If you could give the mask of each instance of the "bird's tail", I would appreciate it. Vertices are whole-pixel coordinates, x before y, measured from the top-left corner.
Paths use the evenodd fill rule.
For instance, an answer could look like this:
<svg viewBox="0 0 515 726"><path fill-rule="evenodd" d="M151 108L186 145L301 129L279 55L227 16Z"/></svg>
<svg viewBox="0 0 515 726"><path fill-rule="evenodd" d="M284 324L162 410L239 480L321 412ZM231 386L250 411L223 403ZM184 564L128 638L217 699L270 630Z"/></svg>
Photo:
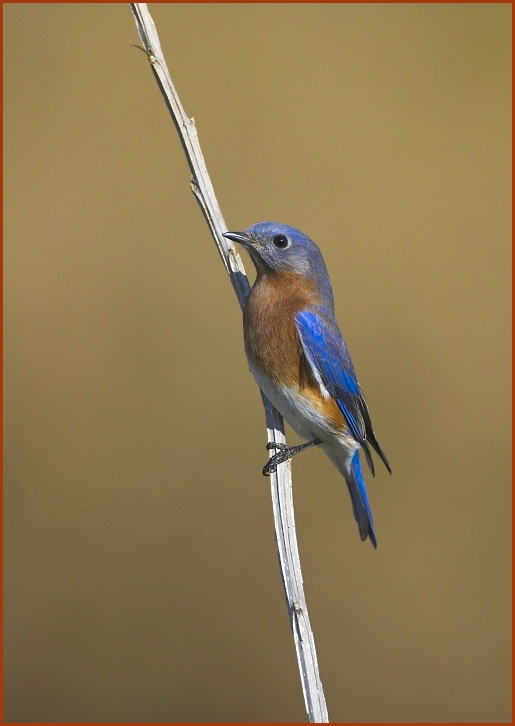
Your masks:
<svg viewBox="0 0 515 726"><path fill-rule="evenodd" d="M367 495L359 457L358 448L353 455L349 471L345 476L352 502L354 515L359 527L361 539L364 540L369 537L375 549L377 545L372 515Z"/></svg>

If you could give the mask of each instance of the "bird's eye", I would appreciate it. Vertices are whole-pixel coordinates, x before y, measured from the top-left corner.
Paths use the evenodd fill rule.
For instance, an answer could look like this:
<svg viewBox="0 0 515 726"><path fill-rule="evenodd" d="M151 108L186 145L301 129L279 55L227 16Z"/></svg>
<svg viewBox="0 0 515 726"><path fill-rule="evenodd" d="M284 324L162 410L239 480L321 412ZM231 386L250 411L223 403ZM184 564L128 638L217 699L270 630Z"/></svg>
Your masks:
<svg viewBox="0 0 515 726"><path fill-rule="evenodd" d="M289 242L288 237L282 234L280 234L273 237L273 242L276 247L280 249L284 249L289 246Z"/></svg>

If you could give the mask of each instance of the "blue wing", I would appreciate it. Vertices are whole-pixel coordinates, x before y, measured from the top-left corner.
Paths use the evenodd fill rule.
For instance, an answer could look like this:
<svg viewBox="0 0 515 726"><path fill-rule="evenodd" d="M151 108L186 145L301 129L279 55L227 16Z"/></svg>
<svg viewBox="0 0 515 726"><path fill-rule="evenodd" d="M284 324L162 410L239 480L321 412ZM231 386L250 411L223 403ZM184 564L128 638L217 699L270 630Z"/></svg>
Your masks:
<svg viewBox="0 0 515 726"><path fill-rule="evenodd" d="M357 380L350 354L336 323L328 322L323 307L318 312L303 310L296 314L295 321L304 353L316 379L321 381L342 412L352 435L363 449L370 469L374 475L374 468L368 442L373 447L391 473L388 461L375 436L366 402Z"/></svg>

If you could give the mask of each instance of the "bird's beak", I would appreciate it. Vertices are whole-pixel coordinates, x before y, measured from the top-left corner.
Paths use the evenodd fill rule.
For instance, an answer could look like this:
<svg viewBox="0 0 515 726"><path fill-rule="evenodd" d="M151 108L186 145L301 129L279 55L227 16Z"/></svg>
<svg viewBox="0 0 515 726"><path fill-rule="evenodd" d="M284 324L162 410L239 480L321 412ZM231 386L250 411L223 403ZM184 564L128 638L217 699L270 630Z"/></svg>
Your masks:
<svg viewBox="0 0 515 726"><path fill-rule="evenodd" d="M245 246L250 246L252 243L250 239L243 234L238 232L228 232L222 233L224 237L225 237L235 242L237 242Z"/></svg>
<svg viewBox="0 0 515 726"><path fill-rule="evenodd" d="M263 268L264 264L262 257L265 251L264 247L261 241L255 238L246 232L231 232L229 231L221 234L225 237L242 245L249 254L258 272Z"/></svg>

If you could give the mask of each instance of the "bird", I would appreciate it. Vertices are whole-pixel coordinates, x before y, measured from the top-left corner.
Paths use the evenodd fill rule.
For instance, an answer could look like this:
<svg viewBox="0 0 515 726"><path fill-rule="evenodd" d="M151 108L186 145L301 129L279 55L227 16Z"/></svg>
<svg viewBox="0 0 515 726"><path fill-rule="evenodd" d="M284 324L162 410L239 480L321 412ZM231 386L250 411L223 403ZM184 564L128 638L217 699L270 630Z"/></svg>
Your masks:
<svg viewBox="0 0 515 726"><path fill-rule="evenodd" d="M279 449L264 468L263 473L274 471L277 465L310 446L318 445L335 465L346 481L361 540L369 539L376 549L377 540L359 454L361 450L373 476L375 472L370 447L376 452L390 473L392 468L375 435L366 401L358 382L349 351L340 331L335 315L332 287L323 257L317 245L303 232L287 225L271 221L262 221L239 232L224 232L225 237L243 246L249 253L257 272L255 281L245 302L243 313L244 347L250 371L263 393L305 443L295 446L268 444L268 449Z"/></svg>

